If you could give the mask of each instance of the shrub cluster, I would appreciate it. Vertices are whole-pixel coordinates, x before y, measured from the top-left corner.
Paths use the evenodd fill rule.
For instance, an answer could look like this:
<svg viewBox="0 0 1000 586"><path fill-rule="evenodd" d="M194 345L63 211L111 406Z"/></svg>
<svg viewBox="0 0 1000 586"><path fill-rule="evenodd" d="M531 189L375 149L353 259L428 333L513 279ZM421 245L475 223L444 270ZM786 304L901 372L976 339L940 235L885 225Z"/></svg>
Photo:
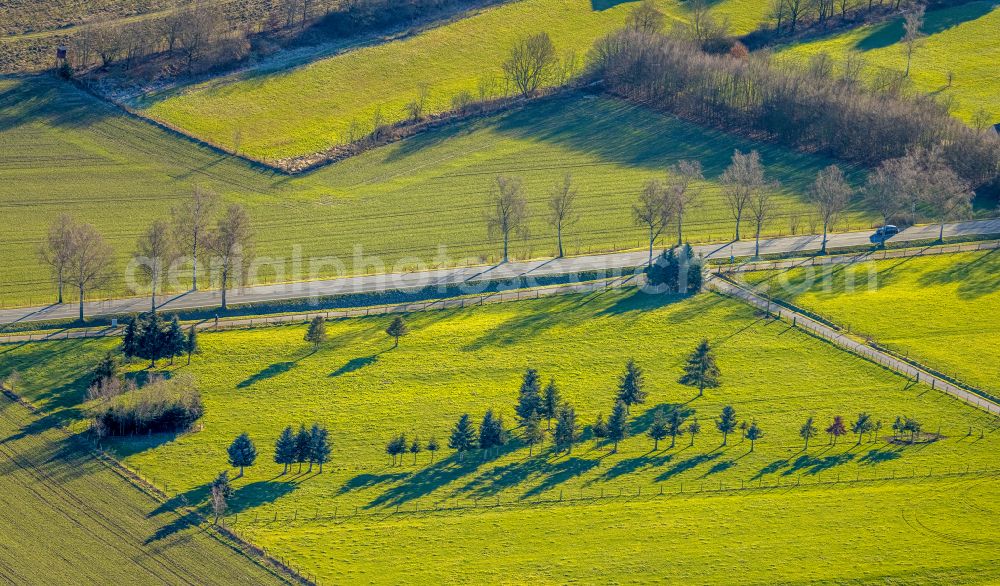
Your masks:
<svg viewBox="0 0 1000 586"><path fill-rule="evenodd" d="M192 377L183 375L169 379L158 380L139 389L124 393L114 397L95 408L93 421L95 430L99 436L121 436L142 433L176 432L186 430L205 413L200 394L196 388Z"/></svg>

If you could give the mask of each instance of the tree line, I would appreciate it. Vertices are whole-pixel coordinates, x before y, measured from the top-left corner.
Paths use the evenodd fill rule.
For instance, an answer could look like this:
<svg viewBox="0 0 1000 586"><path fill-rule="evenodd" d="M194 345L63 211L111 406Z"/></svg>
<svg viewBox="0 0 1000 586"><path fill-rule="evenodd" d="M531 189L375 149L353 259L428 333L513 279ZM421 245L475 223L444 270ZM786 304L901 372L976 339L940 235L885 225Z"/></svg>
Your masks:
<svg viewBox="0 0 1000 586"><path fill-rule="evenodd" d="M873 166L918 151L937 151L942 161L964 182L974 188L995 179L1000 167L1000 138L987 128L969 128L949 115L947 106L924 94L907 95L901 82L877 76L870 86L865 81L863 63L849 60L836 67L827 55L816 56L807 68L788 66L758 52L752 55L709 54L688 39L629 27L600 39L592 49L589 61L589 73L603 82L606 89L616 95L693 120L755 137L772 139L791 147Z"/></svg>
<svg viewBox="0 0 1000 586"><path fill-rule="evenodd" d="M199 0L160 15L134 20L98 20L80 28L70 41L70 59L63 73L71 76L73 68L87 70L95 66L104 69L116 64L135 77L155 78L164 75L189 74L210 70L242 61L255 51L263 55L276 50L275 46L295 42L315 42L316 38L350 36L407 22L456 6L468 4L468 0L233 0L223 2ZM136 67L158 59L155 67Z"/></svg>
<svg viewBox="0 0 1000 586"><path fill-rule="evenodd" d="M154 219L137 240L132 259L139 271L149 282L151 312L155 314L157 294L162 292L170 269L178 262L191 263L191 291L197 290L200 266L207 265L219 276L222 309L227 309L227 292L233 283L245 278L245 272L252 260L254 239L249 215L243 206L233 203L220 212L217 195L195 187L192 197L171 210L170 219ZM93 225L79 222L68 214L62 214L51 224L47 236L39 248L39 258L49 268L56 291L58 304L64 303L64 290L68 285L77 291L79 302L79 320L84 321L84 302L87 294L106 286L113 276L115 251ZM211 256L211 263L205 263L202 256Z"/></svg>

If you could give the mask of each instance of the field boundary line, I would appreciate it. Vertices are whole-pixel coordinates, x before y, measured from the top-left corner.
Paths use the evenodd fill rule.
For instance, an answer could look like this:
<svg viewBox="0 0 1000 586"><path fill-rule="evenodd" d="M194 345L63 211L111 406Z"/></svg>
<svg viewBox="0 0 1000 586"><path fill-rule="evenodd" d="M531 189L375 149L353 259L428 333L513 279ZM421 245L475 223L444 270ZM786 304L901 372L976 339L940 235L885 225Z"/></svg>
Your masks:
<svg viewBox="0 0 1000 586"><path fill-rule="evenodd" d="M709 275L706 281L706 286L722 294L744 302L765 312L767 316L777 319L791 320L790 325L831 343L856 355L920 383L928 384L934 390L940 390L970 405L974 405L993 415L1000 416L1000 405L990 398L957 386L906 361L895 357L879 349L858 341L834 328L804 314L779 304L721 275Z"/></svg>
<svg viewBox="0 0 1000 586"><path fill-rule="evenodd" d="M259 547L230 529L209 524L208 531L219 542L281 579L304 585L315 585L315 581L309 579L297 570L268 554L264 548ZM156 503L163 504L171 498L167 493L121 462L87 440L80 434L73 433L58 419L51 428L58 430L70 441L77 443L87 453L134 488L146 495ZM45 413L28 400L6 387L0 381L0 393L12 402L26 409L35 417L42 417ZM181 518L188 515L192 515L204 524L207 520L194 508L189 505L182 508L170 509L174 514Z"/></svg>
<svg viewBox="0 0 1000 586"><path fill-rule="evenodd" d="M578 506L615 500L637 502L665 497L730 496L737 494L751 494L782 489L806 489L846 485L867 485L915 480L958 478L986 478L1000 476L1000 468L983 468L975 469L967 466L964 470L960 467L935 474L933 468L928 469L926 474L913 469L909 475L892 473L880 477L877 472L869 477L836 474L835 480L823 480L823 473L819 474L816 481L801 481L809 475L803 473L784 483L780 479L768 484L764 479L733 481L728 485L723 481L715 482L694 481L687 483L694 488L685 489L683 481L669 491L659 484L635 485L628 488L620 487L586 491L571 489L559 490L559 496L519 499L511 496L505 501L500 494L477 498L475 504L452 504L443 506L439 503L421 504L418 498L409 503L375 510L366 510L361 506L334 506L334 514L305 510L299 515L299 508L283 517L278 514L242 513L246 521L239 522L240 513L225 516L231 524L245 526L266 526L316 522L377 522L403 515L476 514L494 510L512 510L561 505Z"/></svg>

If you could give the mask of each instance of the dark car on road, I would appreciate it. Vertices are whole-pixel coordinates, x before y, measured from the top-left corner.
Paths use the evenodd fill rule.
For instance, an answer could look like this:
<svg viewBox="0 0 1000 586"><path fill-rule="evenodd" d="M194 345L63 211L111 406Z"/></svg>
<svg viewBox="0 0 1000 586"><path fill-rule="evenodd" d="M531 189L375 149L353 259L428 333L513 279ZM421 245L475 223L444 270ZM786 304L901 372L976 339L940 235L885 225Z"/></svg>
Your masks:
<svg viewBox="0 0 1000 586"><path fill-rule="evenodd" d="M885 225L876 229L875 233L870 236L870 241L874 244L884 244L885 241L899 233L899 228L894 225Z"/></svg>

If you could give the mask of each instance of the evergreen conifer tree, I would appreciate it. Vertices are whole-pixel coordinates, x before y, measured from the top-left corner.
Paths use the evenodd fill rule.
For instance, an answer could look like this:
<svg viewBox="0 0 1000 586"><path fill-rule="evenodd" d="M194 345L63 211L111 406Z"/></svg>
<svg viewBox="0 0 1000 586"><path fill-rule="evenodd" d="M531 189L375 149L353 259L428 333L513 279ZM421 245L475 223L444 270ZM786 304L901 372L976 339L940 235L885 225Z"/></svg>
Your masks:
<svg viewBox="0 0 1000 586"><path fill-rule="evenodd" d="M563 403L557 411L555 429L553 433L554 442L558 450L571 453L573 444L577 441L579 435L577 427L576 416L574 408L568 404Z"/></svg>
<svg viewBox="0 0 1000 586"><path fill-rule="evenodd" d="M476 445L476 430L470 419L469 414L463 414L458 421L452 431L449 440L448 446L459 453L460 459L464 456L464 452L474 449Z"/></svg>
<svg viewBox="0 0 1000 586"><path fill-rule="evenodd" d="M626 365L626 369L619 379L618 398L625 406L627 414L631 405L644 403L647 395L644 389L644 375L642 369L638 367L633 359L629 359Z"/></svg>
<svg viewBox="0 0 1000 586"><path fill-rule="evenodd" d="M624 402L619 399L616 403L611 415L608 420L607 424L608 432L608 439L614 442L613 452L617 452L619 442L628 437L628 415L627 408Z"/></svg>
<svg viewBox="0 0 1000 586"><path fill-rule="evenodd" d="M705 388L715 388L719 386L721 373L716 363L713 351L707 339L703 339L688 359L684 367L684 375L678 380L681 384L698 387L701 397Z"/></svg>
<svg viewBox="0 0 1000 586"><path fill-rule="evenodd" d="M539 373L534 369L528 368L524 375L515 411L521 424L524 424L533 414L542 412L542 403Z"/></svg>
<svg viewBox="0 0 1000 586"><path fill-rule="evenodd" d="M237 437L229 447L227 451L229 462L231 466L239 468L239 476L242 477L244 472L244 468L253 465L257 456L257 452L254 444L245 431Z"/></svg>
<svg viewBox="0 0 1000 586"><path fill-rule="evenodd" d="M554 379L555 378L551 378L548 384L545 388L542 400L542 415L547 419L547 427L551 430L551 420L556 417L557 411L561 402L561 395Z"/></svg>
<svg viewBox="0 0 1000 586"><path fill-rule="evenodd" d="M296 454L296 444L294 431L291 426L287 426L278 437L275 446L274 461L278 464L282 464L284 468L282 474L286 474L290 465L295 462Z"/></svg>

